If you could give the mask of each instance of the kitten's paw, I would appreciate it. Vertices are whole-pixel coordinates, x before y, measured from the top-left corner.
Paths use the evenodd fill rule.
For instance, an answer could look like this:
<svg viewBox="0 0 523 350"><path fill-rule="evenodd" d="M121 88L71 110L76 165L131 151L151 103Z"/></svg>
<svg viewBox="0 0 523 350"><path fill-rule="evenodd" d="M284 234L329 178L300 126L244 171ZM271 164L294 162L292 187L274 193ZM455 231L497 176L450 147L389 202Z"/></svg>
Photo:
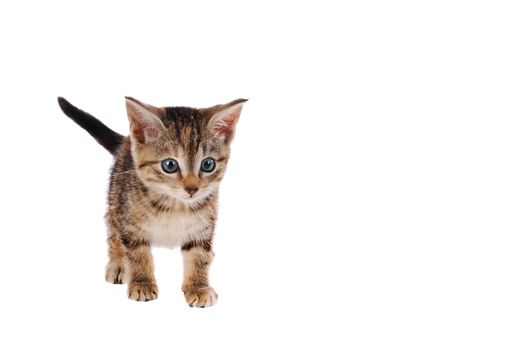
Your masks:
<svg viewBox="0 0 523 350"><path fill-rule="evenodd" d="M158 295L158 288L154 282L135 282L129 284L128 291L128 297L133 300L140 301L148 301L156 299Z"/></svg>
<svg viewBox="0 0 523 350"><path fill-rule="evenodd" d="M105 278L108 283L116 284L120 284L124 283L124 268L116 264L110 263L106 266L106 271Z"/></svg>
<svg viewBox="0 0 523 350"><path fill-rule="evenodd" d="M199 307L201 308L213 306L217 303L218 296L212 287L205 287L201 288L194 289L188 288L184 291L185 298L189 306L194 307Z"/></svg>

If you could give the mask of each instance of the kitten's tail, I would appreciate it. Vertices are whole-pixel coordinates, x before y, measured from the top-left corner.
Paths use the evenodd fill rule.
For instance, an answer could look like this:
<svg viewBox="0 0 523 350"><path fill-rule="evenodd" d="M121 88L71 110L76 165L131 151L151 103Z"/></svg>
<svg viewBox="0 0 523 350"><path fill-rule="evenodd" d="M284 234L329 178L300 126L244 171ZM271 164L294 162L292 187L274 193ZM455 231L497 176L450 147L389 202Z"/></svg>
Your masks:
<svg viewBox="0 0 523 350"><path fill-rule="evenodd" d="M62 97L58 97L58 103L62 111L71 119L90 134L100 144L113 155L116 155L120 146L125 137L112 130L90 114L81 110L74 106Z"/></svg>

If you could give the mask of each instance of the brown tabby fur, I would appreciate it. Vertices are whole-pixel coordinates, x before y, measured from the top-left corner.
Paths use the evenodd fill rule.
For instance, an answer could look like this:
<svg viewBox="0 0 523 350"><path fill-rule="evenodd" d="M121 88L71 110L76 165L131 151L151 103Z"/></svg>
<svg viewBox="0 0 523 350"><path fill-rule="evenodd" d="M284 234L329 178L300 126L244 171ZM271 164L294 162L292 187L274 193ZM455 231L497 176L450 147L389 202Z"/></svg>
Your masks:
<svg viewBox="0 0 523 350"><path fill-rule="evenodd" d="M182 289L189 306L203 307L215 305L218 296L209 284L208 273L214 254L212 248L217 211L218 187L224 175L230 152L230 144L233 138L236 124L245 100L241 99L227 104L204 109L177 107L158 108L144 104L132 98L126 98L127 109L131 127L131 135L122 139L118 149L106 147L103 140L98 142L115 153L115 162L111 174L108 198L109 205L106 219L109 230L109 262L106 269L106 280L111 283L128 283L128 297L134 300L145 301L156 299L158 294L151 251L152 246L181 247L184 263L184 275ZM172 174L162 171L161 161L168 158L177 159L180 170ZM216 169L208 174L200 170L201 161L209 156L216 160ZM64 107L64 100L59 103L66 114L70 115L65 108L77 108L71 105ZM96 139L96 132L91 132L85 127ZM93 117L88 115L101 125L107 128ZM111 147L119 143L113 140Z"/></svg>

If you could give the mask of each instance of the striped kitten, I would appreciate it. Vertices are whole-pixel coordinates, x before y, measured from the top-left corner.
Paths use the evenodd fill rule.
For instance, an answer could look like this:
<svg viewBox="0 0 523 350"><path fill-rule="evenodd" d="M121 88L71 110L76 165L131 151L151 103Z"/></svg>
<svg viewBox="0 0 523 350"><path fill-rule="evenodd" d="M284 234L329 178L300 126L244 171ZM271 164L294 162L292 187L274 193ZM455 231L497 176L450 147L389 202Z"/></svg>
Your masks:
<svg viewBox="0 0 523 350"><path fill-rule="evenodd" d="M157 298L158 291L153 270L152 246L172 247L181 246L184 264L183 291L188 305L194 307L207 307L217 303L217 294L209 284L208 271L214 255L212 248L217 211L218 188L225 171L230 152L230 146L245 99L239 99L226 104L203 109L180 107L157 108L129 97L125 99L130 126L130 136L125 137L113 131L91 115L73 106L61 96L58 101L63 112L88 132L115 157L110 179L108 198L109 206L106 218L108 227L109 261L106 268L106 280L113 284L128 283L128 298L139 301L149 301Z"/></svg>

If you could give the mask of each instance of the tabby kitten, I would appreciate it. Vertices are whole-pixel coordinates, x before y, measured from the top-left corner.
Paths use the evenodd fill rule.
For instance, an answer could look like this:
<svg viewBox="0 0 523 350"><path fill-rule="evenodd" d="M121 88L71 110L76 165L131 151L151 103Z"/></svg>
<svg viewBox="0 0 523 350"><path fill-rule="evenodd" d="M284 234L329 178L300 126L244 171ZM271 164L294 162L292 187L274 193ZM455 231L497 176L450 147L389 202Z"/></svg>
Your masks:
<svg viewBox="0 0 523 350"><path fill-rule="evenodd" d="M203 109L180 107L157 108L129 97L125 99L130 128L130 136L125 137L115 132L91 115L75 107L60 96L58 102L63 112L88 132L114 156L114 165L111 172L106 219L108 228L109 261L106 268L106 280L113 284L128 283L128 298L139 301L149 301L157 298L158 294L151 251L152 246L170 247L181 246L184 264L183 290L187 303L192 307L207 307L217 303L217 294L209 284L208 273L214 254L212 248L217 211L218 188L225 171L230 152L230 146L245 99L239 99L226 104Z"/></svg>

